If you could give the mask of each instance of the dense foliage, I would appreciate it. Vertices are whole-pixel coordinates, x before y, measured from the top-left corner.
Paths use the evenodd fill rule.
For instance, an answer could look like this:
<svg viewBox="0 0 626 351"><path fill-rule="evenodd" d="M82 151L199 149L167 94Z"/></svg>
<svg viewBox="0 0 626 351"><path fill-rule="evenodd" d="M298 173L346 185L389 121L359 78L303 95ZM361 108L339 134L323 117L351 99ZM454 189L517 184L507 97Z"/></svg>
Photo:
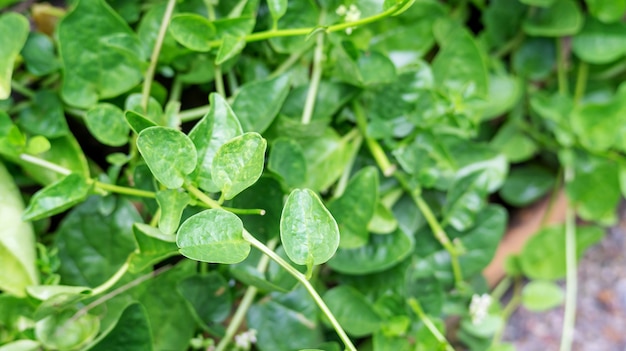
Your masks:
<svg viewBox="0 0 626 351"><path fill-rule="evenodd" d="M64 8L36 2L24 7L13 0L0 1L0 205L0 350L300 350L512 350L500 340L505 321L518 303L539 311L567 302L562 348L567 350L573 332L576 258L604 235L601 227L615 222L615 208L625 187L626 88L621 83L626 71L626 1L570 0L413 0L179 0L74 0ZM564 188L569 200L566 224L543 228L506 266L509 279L493 292L480 274L492 258L506 228L508 213ZM505 307L498 300L511 281L517 287L523 276L533 280ZM566 295L554 282L567 276ZM587 223L576 229L575 215Z"/></svg>

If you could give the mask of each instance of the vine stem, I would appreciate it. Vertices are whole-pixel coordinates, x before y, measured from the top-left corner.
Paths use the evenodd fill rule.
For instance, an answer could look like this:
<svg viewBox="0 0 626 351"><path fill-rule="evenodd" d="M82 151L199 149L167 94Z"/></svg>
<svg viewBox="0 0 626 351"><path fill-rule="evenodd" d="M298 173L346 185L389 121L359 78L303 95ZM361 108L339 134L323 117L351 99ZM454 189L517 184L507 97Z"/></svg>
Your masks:
<svg viewBox="0 0 626 351"><path fill-rule="evenodd" d="M556 38L557 56L557 73L558 85L559 93L563 95L567 94L569 89L568 87L566 67L566 59L564 50L563 39L561 38Z"/></svg>
<svg viewBox="0 0 626 351"><path fill-rule="evenodd" d="M240 302L238 307L230 322L225 334L215 349L215 351L224 351L231 341L242 323L246 314L253 302L255 297L258 292L257 288L253 286L249 286ZM259 261L257 267L257 271L261 273L265 272L269 264L270 257L264 254ZM272 239L267 244L268 250L273 250L278 243L278 239Z"/></svg>
<svg viewBox="0 0 626 351"><path fill-rule="evenodd" d="M569 200L566 210L565 228L566 274L566 293L564 317L561 342L560 347L560 351L567 351L571 350L575 326L577 290L578 286L577 278L576 233L575 211L571 202ZM574 171L571 165L566 165L564 174L566 184L572 181L574 177Z"/></svg>
<svg viewBox="0 0 626 351"><path fill-rule="evenodd" d="M66 176L72 173L72 171L66 168L50 162L44 159L39 158L28 154L20 154L19 157L22 160L29 163L43 167L47 169Z"/></svg>
<svg viewBox="0 0 626 351"><path fill-rule="evenodd" d="M357 126L365 140L368 147L378 166L386 177L393 175L396 170L396 166L390 162L381 145L374 139L369 136L367 132L367 120L363 108L355 101L352 105L353 110L357 124Z"/></svg>
<svg viewBox="0 0 626 351"><path fill-rule="evenodd" d="M310 123L312 118L318 91L323 69L322 65L324 57L324 33L318 33L316 39L316 46L314 52L313 66L311 76L311 82L307 93L301 121L305 125ZM319 21L322 22L324 17L323 11Z"/></svg>
<svg viewBox="0 0 626 351"><path fill-rule="evenodd" d="M210 111L210 105L206 105L190 109L183 111L181 111L178 115L181 122L185 122L192 121L194 120L202 117Z"/></svg>
<svg viewBox="0 0 626 351"><path fill-rule="evenodd" d="M353 351L357 350L350 339L323 300L309 281L306 276L297 270L273 251L259 241L246 230L244 228L243 235L244 239L282 267L304 286L324 314L329 320L331 324L346 347L346 350Z"/></svg>
<svg viewBox="0 0 626 351"><path fill-rule="evenodd" d="M413 311L417 314L420 319L431 333L441 344L445 345L445 351L454 351L454 349L445 337L436 327L430 319L423 310L419 301L414 298L409 298L408 302Z"/></svg>
<svg viewBox="0 0 626 351"><path fill-rule="evenodd" d="M163 17L151 56L150 61L143 84L142 91L141 105L144 111L148 111L147 110L151 89L152 81L153 81L160 52L168 26L173 13L176 2L176 0L168 0L167 6L165 11Z"/></svg>
<svg viewBox="0 0 626 351"><path fill-rule="evenodd" d="M127 195L149 198L155 198L156 196L155 192L148 191L127 187L111 184L105 183L98 181L94 180L93 182L95 187L110 192Z"/></svg>

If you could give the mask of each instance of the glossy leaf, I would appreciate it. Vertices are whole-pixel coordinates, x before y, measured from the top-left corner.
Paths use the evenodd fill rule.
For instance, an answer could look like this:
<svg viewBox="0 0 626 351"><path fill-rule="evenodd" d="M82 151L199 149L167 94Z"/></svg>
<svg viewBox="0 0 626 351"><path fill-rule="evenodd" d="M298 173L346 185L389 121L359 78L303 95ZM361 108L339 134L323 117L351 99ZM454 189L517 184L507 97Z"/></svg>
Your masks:
<svg viewBox="0 0 626 351"><path fill-rule="evenodd" d="M585 2L587 6L590 13L595 17L601 21L607 23L612 22L616 22L621 20L626 12L626 1L624 0L605 1L599 0L586 0Z"/></svg>
<svg viewBox="0 0 626 351"><path fill-rule="evenodd" d="M0 351L35 351L40 350L41 346L40 342L28 339L21 339L11 342L7 343L0 347Z"/></svg>
<svg viewBox="0 0 626 351"><path fill-rule="evenodd" d="M367 226L368 231L372 232L376 234L388 234L394 232L398 227L398 221L395 217L391 210L381 203L379 201L376 206L374 214Z"/></svg>
<svg viewBox="0 0 626 351"><path fill-rule="evenodd" d="M74 173L79 174L86 178L89 177L89 170L86 158L79 144L71 133L61 137L49 139L50 144L50 148L46 151L37 155L40 158L65 168ZM66 176L41 166L30 163L24 162L20 164L25 170L29 174L39 183L46 185L58 181Z"/></svg>
<svg viewBox="0 0 626 351"><path fill-rule="evenodd" d="M584 20L580 8L577 2L573 0L555 0L550 7L538 9L533 15L526 19L523 25L524 32L529 35L534 36L557 37L562 36L573 35L581 30Z"/></svg>
<svg viewBox="0 0 626 351"><path fill-rule="evenodd" d="M271 0L267 2L273 21L276 22L287 12L288 2L287 0Z"/></svg>
<svg viewBox="0 0 626 351"><path fill-rule="evenodd" d="M145 309L141 304L133 303L124 309L117 323L113 329L90 350L98 351L131 349L139 351L153 351L152 339L150 326Z"/></svg>
<svg viewBox="0 0 626 351"><path fill-rule="evenodd" d="M60 314L49 316L37 322L35 326L35 334L38 339L46 348L66 350L77 349L87 344L94 339L98 332L100 324L99 320L96 316L89 314L85 314L77 318L72 318L76 311L70 309Z"/></svg>
<svg viewBox="0 0 626 351"><path fill-rule="evenodd" d="M23 216L24 220L36 220L51 216L62 212L85 200L91 188L91 184L89 184L85 178L77 174L70 174L61 180L47 186L34 194L28 206L25 210Z"/></svg>
<svg viewBox="0 0 626 351"><path fill-rule="evenodd" d="M221 146L217 151L214 157L211 172L213 181L220 189L224 198L228 200L232 198L256 182L261 175L263 170L265 154L267 143L265 139L259 134L254 132L249 132L228 141Z"/></svg>
<svg viewBox="0 0 626 351"><path fill-rule="evenodd" d="M340 240L339 247L344 248L354 248L362 246L366 244L368 240L369 234L367 227L375 212L378 198L378 189L379 185L378 172L374 167L368 167L363 169L353 176L342 195L328 203L328 208L331 213L337 222L340 233Z"/></svg>
<svg viewBox="0 0 626 351"><path fill-rule="evenodd" d="M197 156L195 147L190 138L178 130L162 127L150 127L141 131L137 139L137 147L156 179L172 190L182 186L187 176L195 169L197 162Z"/></svg>
<svg viewBox="0 0 626 351"><path fill-rule="evenodd" d="M133 131L138 134L143 130L150 127L156 126L158 125L148 118L134 111L125 111L124 116L125 120Z"/></svg>
<svg viewBox="0 0 626 351"><path fill-rule="evenodd" d="M480 182L478 173L473 173L456 181L451 187L447 194L446 203L443 209L444 216L443 223L448 224L455 228L456 230L463 231L473 226L475 217L485 206L485 200L486 190Z"/></svg>
<svg viewBox="0 0 626 351"><path fill-rule="evenodd" d="M182 280L178 284L177 289L182 296L187 300L198 320L207 325L224 321L229 316L232 305L232 298L229 289L228 282L218 272L211 272L207 274L191 276Z"/></svg>
<svg viewBox="0 0 626 351"><path fill-rule="evenodd" d="M222 44L221 44L216 57L215 65L220 65L239 54L243 50L246 45L246 41L244 37L237 37L230 35L225 35L222 39Z"/></svg>
<svg viewBox="0 0 626 351"><path fill-rule="evenodd" d="M520 207L529 205L548 193L554 186L556 179L555 174L544 167L533 164L521 167L512 169L505 183L499 193L503 200L514 206Z"/></svg>
<svg viewBox="0 0 626 351"><path fill-rule="evenodd" d="M527 310L538 312L548 310L561 305L564 300L564 293L562 288L554 282L538 280L535 280L528 283L522 290L521 296L523 305Z"/></svg>
<svg viewBox="0 0 626 351"><path fill-rule="evenodd" d="M315 3L309 0L303 1L287 1L287 9L285 15L278 20L278 28L282 29L314 27L318 24L319 14L319 10ZM276 37L270 39L269 42L276 51L280 53L291 53L310 45L300 37Z"/></svg>
<svg viewBox="0 0 626 351"><path fill-rule="evenodd" d="M620 23L605 24L592 18L587 18L584 26L580 32L573 38L572 44L572 48L575 54L584 61L594 64L603 64L612 62L626 55L626 24L619 22Z"/></svg>
<svg viewBox="0 0 626 351"><path fill-rule="evenodd" d="M33 229L31 224L22 220L23 204L19 191L12 178L2 163L0 163L0 266L4 267L0 272L0 289L10 294L18 296L26 296L26 286L38 284L39 280L36 264L35 239Z"/></svg>
<svg viewBox="0 0 626 351"><path fill-rule="evenodd" d="M324 300L339 322L350 335L357 337L361 337L375 332L381 328L384 319L376 312L372 303L367 300L359 291L347 285L342 285L329 290L323 296ZM353 317L360 316L357 318Z"/></svg>
<svg viewBox="0 0 626 351"><path fill-rule="evenodd" d="M308 189L294 189L287 199L281 216L280 229L281 241L289 258L297 264L307 266L309 270L314 265L325 263L334 255L338 247L340 238L339 230L335 220L316 194Z"/></svg>
<svg viewBox="0 0 626 351"><path fill-rule="evenodd" d="M169 27L169 31L178 43L192 50L202 52L211 50L212 47L210 43L216 38L216 29L213 23L204 17L196 14L179 14L172 17Z"/></svg>
<svg viewBox="0 0 626 351"><path fill-rule="evenodd" d="M60 55L62 59L64 76L61 94L64 100L75 107L88 108L94 105L98 100L114 97L129 90L141 81L143 77L141 63L142 52L138 40L131 29L107 4L104 0L79 0L73 10L59 22L57 29ZM123 49L112 49L105 39L113 39L117 37L124 36L130 39L122 44Z"/></svg>
<svg viewBox="0 0 626 351"><path fill-rule="evenodd" d="M484 10L482 20L485 26L485 34L492 46L496 48L510 40L519 32L526 8L521 2L513 2L506 0L496 0L490 2L488 7Z"/></svg>
<svg viewBox="0 0 626 351"><path fill-rule="evenodd" d="M243 130L247 132L253 131L260 133L264 132L272 122L278 113L287 97L289 90L289 82L290 80L288 75L282 75L272 79L253 81L241 86L233 101L232 108L241 123Z"/></svg>
<svg viewBox="0 0 626 351"><path fill-rule="evenodd" d="M566 271L565 246L565 231L563 226L551 226L541 230L527 241L519 257L519 262L523 272L526 276L535 279L555 280L565 277ZM588 227L576 227L576 255L579 260L587 248L598 242L604 235L604 231L598 227L588 226Z"/></svg>
<svg viewBox="0 0 626 351"><path fill-rule="evenodd" d="M138 273L167 258L178 255L178 249L175 243L175 236L162 233L158 229L142 223L135 223L133 226L133 233L137 246L137 250L131 254L129 262L129 271L133 273Z"/></svg>
<svg viewBox="0 0 626 351"><path fill-rule="evenodd" d="M391 234L381 235L371 235L368 243L364 246L353 249L339 249L333 258L327 263L334 270L345 274L360 275L383 271L399 263L413 251L414 241L412 236L405 234L403 231L399 230Z"/></svg>
<svg viewBox="0 0 626 351"><path fill-rule="evenodd" d="M159 205L161 212L159 219L159 229L166 234L174 234L178 228L183 211L190 202L190 198L188 193L177 190L170 189L157 192L156 199Z"/></svg>
<svg viewBox="0 0 626 351"><path fill-rule="evenodd" d="M11 94L11 83L13 71L13 67L16 59L27 39L29 31L29 24L27 18L16 12L9 12L0 16L0 32L5 33L11 33L11 35L3 35L0 39L0 101L9 98Z"/></svg>
<svg viewBox="0 0 626 351"><path fill-rule="evenodd" d="M180 227L177 234L176 241L181 253L188 258L200 261L218 263L232 264L240 262L246 258L250 251L250 244L243 237L243 225L240 219L235 215L227 211L216 209L210 209L199 213L188 218Z"/></svg>
<svg viewBox="0 0 626 351"><path fill-rule="evenodd" d="M218 149L225 143L235 137L242 134L242 129L237 118L226 101L218 94L211 94L209 97L211 107L209 111L194 127L189 134L189 138L191 139L197 150L197 167L191 175L191 178L197 182L200 188L209 192L216 192L220 190L218 186L214 184L212 177L212 168L213 160Z"/></svg>
<svg viewBox="0 0 626 351"><path fill-rule="evenodd" d="M116 106L108 103L100 103L88 110L85 119L86 125L90 132L97 140L106 145L115 146L120 146L128 143L128 136L130 129L125 119L123 111Z"/></svg>
<svg viewBox="0 0 626 351"><path fill-rule="evenodd" d="M307 178L307 166L305 157L302 149L299 143L292 139L281 137L274 140L271 146L267 168L278 175L291 188L305 185Z"/></svg>
<svg viewBox="0 0 626 351"><path fill-rule="evenodd" d="M68 134L69 128L65 119L62 101L55 92L48 90L40 90L35 93L32 105L20 111L18 122L24 129L34 134L41 135L50 138L55 138Z"/></svg>
<svg viewBox="0 0 626 351"><path fill-rule="evenodd" d="M27 288L28 295L39 300L43 301L47 300L52 297L59 294L69 294L89 296L92 292L91 288L76 286L54 285L34 285Z"/></svg>

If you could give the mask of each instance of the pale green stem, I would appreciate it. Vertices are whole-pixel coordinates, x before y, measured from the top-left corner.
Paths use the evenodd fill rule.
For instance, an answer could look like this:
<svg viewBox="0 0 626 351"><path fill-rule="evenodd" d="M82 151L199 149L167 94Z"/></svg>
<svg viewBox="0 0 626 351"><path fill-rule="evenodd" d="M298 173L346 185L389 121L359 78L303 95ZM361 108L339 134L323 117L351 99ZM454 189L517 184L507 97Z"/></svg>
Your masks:
<svg viewBox="0 0 626 351"><path fill-rule="evenodd" d="M370 137L367 132L367 120L363 108L355 101L352 105L358 127L361 133L364 137L369 150L381 170L386 177L393 175L396 169L396 166L390 162L386 154L378 141Z"/></svg>
<svg viewBox="0 0 626 351"><path fill-rule="evenodd" d="M223 209L230 212L237 214L244 215L259 215L263 216L267 212L263 209L243 209L227 207L222 206L219 201L214 200L199 189L188 184L185 188L191 193L198 199L209 207L216 209Z"/></svg>
<svg viewBox="0 0 626 351"><path fill-rule="evenodd" d="M154 192L122 186L100 182L101 181L93 180L94 186L105 191L114 193L134 196L148 198L154 198L157 196Z"/></svg>
<svg viewBox="0 0 626 351"><path fill-rule="evenodd" d="M566 95L569 89L568 87L566 67L566 60L563 43L563 38L556 38L557 56L557 69L558 87L560 95Z"/></svg>
<svg viewBox="0 0 626 351"><path fill-rule="evenodd" d="M519 279L515 279L514 284L514 288L512 296L510 300L506 306L502 311L500 315L502 319L503 323L494 334L492 341L492 345L494 346L499 344L505 330L506 322L521 303L522 298L521 295L521 283ZM493 299L497 298L492 294Z"/></svg>
<svg viewBox="0 0 626 351"><path fill-rule="evenodd" d="M574 99L574 104L578 104L581 100L585 93L588 74L588 64L582 61L579 63L576 83Z"/></svg>
<svg viewBox="0 0 626 351"><path fill-rule="evenodd" d="M253 286L249 286L239 304L235 313L230 321L224 337L220 341L214 351L224 351L233 338L243 321L247 312L252 304L259 289ZM257 266L257 271L261 273L265 272L269 264L270 257L263 254ZM276 239L272 239L267 244L268 249L273 251L279 241Z"/></svg>
<svg viewBox="0 0 626 351"><path fill-rule="evenodd" d="M571 199L569 200L566 210L565 228L566 270L566 293L564 317L561 342L560 347L560 351L567 351L571 350L575 326L576 310L577 290L578 286L577 277L577 261L576 252L577 248L576 235L576 224L575 211ZM570 183L574 177L574 171L571 165L566 165L565 170L565 182Z"/></svg>
<svg viewBox="0 0 626 351"><path fill-rule="evenodd" d="M239 88L239 84L238 84L236 76L233 70L232 69L228 71L227 76L227 80L228 82L230 95L233 96L235 93Z"/></svg>
<svg viewBox="0 0 626 351"><path fill-rule="evenodd" d="M181 79L180 80L178 76L176 76L173 81L172 86L170 90L168 102L170 103L179 101L182 94L183 83Z"/></svg>
<svg viewBox="0 0 626 351"><path fill-rule="evenodd" d="M25 97L32 98L35 96L35 92L24 85L12 79L11 84L12 89L25 96Z"/></svg>
<svg viewBox="0 0 626 351"><path fill-rule="evenodd" d="M19 158L24 161L35 165L43 167L47 169L63 175L68 175L72 173L72 171L68 169L50 162L46 160L30 155L26 154L19 154Z"/></svg>
<svg viewBox="0 0 626 351"><path fill-rule="evenodd" d="M336 185L335 189L333 193L333 198L337 198L341 196L344 192L346 188L349 181L352 169L358 153L353 153L342 174ZM354 140L355 145L353 149L358 150L363 140L363 136L359 135Z"/></svg>
<svg viewBox="0 0 626 351"><path fill-rule="evenodd" d="M430 319L425 313L422 308L418 300L414 298L409 298L408 302L413 311L416 313L422 322L431 333L437 340L440 344L445 345L445 351L455 351L451 345L447 340L443 334L439 331Z"/></svg>
<svg viewBox="0 0 626 351"><path fill-rule="evenodd" d="M186 110L180 112L179 115L181 122L187 122L195 120L200 118L207 114L210 110L210 105L206 105L202 106Z"/></svg>
<svg viewBox="0 0 626 351"><path fill-rule="evenodd" d="M148 111L147 110L151 89L152 81L153 81L160 52L174 9L177 0L168 0L167 6L163 16L160 28L156 38L152 54L150 59L150 63L146 72L145 78L143 83L141 105L144 111Z"/></svg>
<svg viewBox="0 0 626 351"><path fill-rule="evenodd" d="M283 268L304 286L318 306L331 323L340 338L344 344L346 349L352 351L356 351L356 348L341 326L323 300L312 285L306 278L306 276L297 270L273 251L259 241L246 230L244 228L243 235L244 239L249 242L253 246L269 257Z"/></svg>
<svg viewBox="0 0 626 351"><path fill-rule="evenodd" d="M226 95L221 66L222 65L215 65L215 84L216 90L218 94L225 98L227 97Z"/></svg>
<svg viewBox="0 0 626 351"><path fill-rule="evenodd" d="M267 78L274 78L284 73L292 67L302 57L303 53L307 51L309 47L309 44L303 49L293 53L274 70Z"/></svg>
<svg viewBox="0 0 626 351"><path fill-rule="evenodd" d="M92 290L92 295L98 295L102 293L110 288L117 283L128 270L129 266L128 259L113 276L112 276L105 282Z"/></svg>
<svg viewBox="0 0 626 351"><path fill-rule="evenodd" d="M323 70L324 50L324 33L317 33L316 45L314 53L313 64L311 76L311 80L305 102L301 122L306 125L310 123L314 112L315 104ZM320 22L323 20L321 17Z"/></svg>

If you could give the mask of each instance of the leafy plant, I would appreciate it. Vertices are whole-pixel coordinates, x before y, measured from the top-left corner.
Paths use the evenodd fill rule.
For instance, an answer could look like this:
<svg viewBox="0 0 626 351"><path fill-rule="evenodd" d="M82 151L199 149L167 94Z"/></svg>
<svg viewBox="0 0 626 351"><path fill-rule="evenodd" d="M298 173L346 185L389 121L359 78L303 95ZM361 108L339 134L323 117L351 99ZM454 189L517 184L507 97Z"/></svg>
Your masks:
<svg viewBox="0 0 626 351"><path fill-rule="evenodd" d="M577 258L604 235L600 227L614 223L617 203L626 190L623 135L624 87L624 2L561 0L542 1L328 0L154 1L74 0L64 9L36 3L22 13L11 11L14 1L0 1L0 51L0 284L0 350L148 349L371 350L509 350L512 346L500 340L507 317L520 302L536 311L566 303L562 350L570 348L573 330ZM507 225L507 208L525 206L564 186L569 202L565 225L544 228L507 264L508 278L492 292L481 274L493 256ZM497 300L512 283L516 294L510 304L502 307ZM459 316L459 330L446 330L446 318ZM553 281L567 278L565 294ZM576 230L575 215L588 224ZM536 279L522 290L523 277Z"/></svg>

